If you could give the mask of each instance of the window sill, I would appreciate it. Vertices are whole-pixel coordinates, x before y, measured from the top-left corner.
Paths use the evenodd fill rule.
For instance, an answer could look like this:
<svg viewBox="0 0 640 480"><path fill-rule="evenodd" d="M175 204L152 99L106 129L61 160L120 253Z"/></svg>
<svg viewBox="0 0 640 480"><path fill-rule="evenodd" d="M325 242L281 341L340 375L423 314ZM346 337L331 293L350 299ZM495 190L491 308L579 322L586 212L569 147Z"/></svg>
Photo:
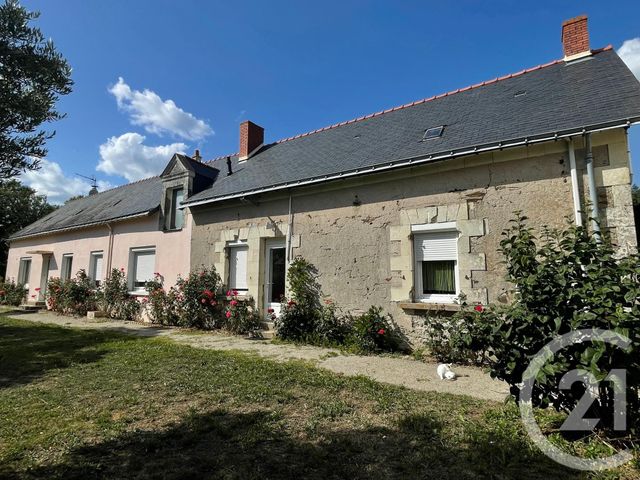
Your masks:
<svg viewBox="0 0 640 480"><path fill-rule="evenodd" d="M129 291L128 294L132 296L140 297L144 296L145 297L149 295L150 294L146 291Z"/></svg>
<svg viewBox="0 0 640 480"><path fill-rule="evenodd" d="M163 231L166 233L174 232L178 232L182 230L185 227L182 227L178 228L165 228Z"/></svg>
<svg viewBox="0 0 640 480"><path fill-rule="evenodd" d="M401 309L406 310L434 311L449 311L456 312L461 310L461 306L459 304L447 303L439 303L431 302L433 303L421 302L401 302L397 304Z"/></svg>

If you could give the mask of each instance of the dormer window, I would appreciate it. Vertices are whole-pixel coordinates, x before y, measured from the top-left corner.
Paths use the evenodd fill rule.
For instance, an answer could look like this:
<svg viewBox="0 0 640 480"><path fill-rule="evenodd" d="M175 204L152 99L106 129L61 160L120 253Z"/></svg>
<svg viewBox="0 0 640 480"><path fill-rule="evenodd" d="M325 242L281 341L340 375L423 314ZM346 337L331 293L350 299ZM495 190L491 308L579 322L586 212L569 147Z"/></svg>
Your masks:
<svg viewBox="0 0 640 480"><path fill-rule="evenodd" d="M184 210L180 209L179 207L184 198L184 189L180 187L181 188L174 188L171 192L170 217L169 229L182 229L184 222Z"/></svg>

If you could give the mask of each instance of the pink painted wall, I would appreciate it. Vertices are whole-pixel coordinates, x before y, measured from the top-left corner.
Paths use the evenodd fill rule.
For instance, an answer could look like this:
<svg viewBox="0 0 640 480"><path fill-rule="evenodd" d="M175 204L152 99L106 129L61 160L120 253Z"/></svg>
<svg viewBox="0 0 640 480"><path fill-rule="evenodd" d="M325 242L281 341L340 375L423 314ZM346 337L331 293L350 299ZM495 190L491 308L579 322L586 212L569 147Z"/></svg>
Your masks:
<svg viewBox="0 0 640 480"><path fill-rule="evenodd" d="M20 258L31 257L31 269L29 279L29 300L36 300L40 295L35 289L41 287L41 279L43 268L43 256L39 254L29 254L28 251L39 250L53 252L53 260L50 265L48 277L59 277L61 273L62 254L73 254L72 270L74 275L79 269L85 269L89 273L90 256L92 252L103 251L103 277L108 274L109 228L105 225L95 227L24 239L11 242L8 259L6 279L17 281ZM129 265L131 248L146 247L155 247L155 270L164 276L166 286L174 285L178 277L187 275L190 268L190 242L192 221L190 213L186 212L184 227L178 231L164 232L158 229L159 218L157 213L151 216L113 223L112 268L124 268L127 273L133 267Z"/></svg>

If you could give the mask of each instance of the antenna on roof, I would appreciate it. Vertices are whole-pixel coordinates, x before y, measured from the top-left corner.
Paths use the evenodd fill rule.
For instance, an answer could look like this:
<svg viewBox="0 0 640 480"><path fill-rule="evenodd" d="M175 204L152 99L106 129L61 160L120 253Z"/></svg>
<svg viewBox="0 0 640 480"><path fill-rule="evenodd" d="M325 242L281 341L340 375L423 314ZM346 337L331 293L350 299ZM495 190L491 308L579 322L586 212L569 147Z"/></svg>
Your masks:
<svg viewBox="0 0 640 480"><path fill-rule="evenodd" d="M86 179L91 181L91 190L89 191L89 195L93 195L98 193L98 190L97 179L95 176L91 176L91 177L76 173L75 175Z"/></svg>

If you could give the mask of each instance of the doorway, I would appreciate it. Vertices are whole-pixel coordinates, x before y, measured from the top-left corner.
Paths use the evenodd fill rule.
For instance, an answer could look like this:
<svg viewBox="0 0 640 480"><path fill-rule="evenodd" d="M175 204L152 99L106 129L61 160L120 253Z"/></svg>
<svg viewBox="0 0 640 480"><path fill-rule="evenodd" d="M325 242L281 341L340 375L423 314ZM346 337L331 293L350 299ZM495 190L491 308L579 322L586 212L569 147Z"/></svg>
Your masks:
<svg viewBox="0 0 640 480"><path fill-rule="evenodd" d="M281 302L285 294L286 272L286 254L285 241L280 239L267 239L265 242L265 252L264 257L265 261L264 282L264 306L265 310L272 309L277 316L280 312Z"/></svg>

